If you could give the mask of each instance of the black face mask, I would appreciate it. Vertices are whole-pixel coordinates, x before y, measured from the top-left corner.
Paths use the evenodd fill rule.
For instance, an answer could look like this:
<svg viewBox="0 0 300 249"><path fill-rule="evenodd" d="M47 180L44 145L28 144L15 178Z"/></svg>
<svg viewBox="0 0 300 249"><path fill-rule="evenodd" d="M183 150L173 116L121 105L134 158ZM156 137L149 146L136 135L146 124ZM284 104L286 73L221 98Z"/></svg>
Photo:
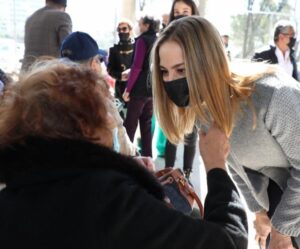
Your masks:
<svg viewBox="0 0 300 249"><path fill-rule="evenodd" d="M290 40L288 44L288 46L291 50L293 48L296 42L296 38L292 37L291 39L290 37Z"/></svg>
<svg viewBox="0 0 300 249"><path fill-rule="evenodd" d="M119 38L121 42L127 42L129 39L129 33L119 33L118 36L119 34Z"/></svg>
<svg viewBox="0 0 300 249"><path fill-rule="evenodd" d="M186 77L171 81L164 81L164 87L166 92L168 96L172 101L175 104L179 107L185 107L189 105L189 92L188 85Z"/></svg>

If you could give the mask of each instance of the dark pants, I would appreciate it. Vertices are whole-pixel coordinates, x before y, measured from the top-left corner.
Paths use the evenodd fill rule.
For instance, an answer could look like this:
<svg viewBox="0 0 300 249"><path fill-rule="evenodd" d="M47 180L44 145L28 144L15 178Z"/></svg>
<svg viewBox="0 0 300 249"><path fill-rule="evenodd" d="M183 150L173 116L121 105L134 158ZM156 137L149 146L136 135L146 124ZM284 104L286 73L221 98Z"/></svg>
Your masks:
<svg viewBox="0 0 300 249"><path fill-rule="evenodd" d="M123 106L122 110L119 110L119 113L123 120L126 118L126 112L127 104L123 99L123 97L122 97L126 87L126 81L118 81L118 79L115 83L115 97L120 100L120 101L123 105Z"/></svg>
<svg viewBox="0 0 300 249"><path fill-rule="evenodd" d="M275 211L277 206L281 199L283 192L280 188L273 180L269 179L269 183L267 191L268 192L269 202L269 210L267 213L268 217L271 219ZM299 249L298 245L296 243L294 238L292 237L293 246L297 249ZM270 235L267 240L267 247L268 249L270 239Z"/></svg>
<svg viewBox="0 0 300 249"><path fill-rule="evenodd" d="M142 156L152 156L152 144L151 125L151 121L153 113L153 106L152 97L131 97L127 105L128 110L127 111L127 115L125 120L124 125L127 131L129 137L132 142L134 141L134 138L137 127L139 120L141 137L142 149Z"/></svg>
<svg viewBox="0 0 300 249"><path fill-rule="evenodd" d="M197 128L194 126L192 133L185 135L184 140L184 156L183 167L184 171L191 171L192 169L194 159L196 150L197 134ZM165 167L174 167L174 165L176 158L177 145L172 144L169 140L167 140L165 152Z"/></svg>

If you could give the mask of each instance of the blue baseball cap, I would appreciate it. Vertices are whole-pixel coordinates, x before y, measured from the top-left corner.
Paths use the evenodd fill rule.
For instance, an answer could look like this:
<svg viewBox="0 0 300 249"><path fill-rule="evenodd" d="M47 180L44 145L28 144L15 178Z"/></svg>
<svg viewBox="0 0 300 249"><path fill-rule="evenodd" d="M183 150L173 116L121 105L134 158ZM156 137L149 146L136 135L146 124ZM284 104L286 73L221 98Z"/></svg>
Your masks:
<svg viewBox="0 0 300 249"><path fill-rule="evenodd" d="M99 54L99 50L98 46L96 42L89 34L82 32L77 31L79 32L74 32L67 36L62 43L60 51L61 55L61 57L66 57L73 61L80 61L89 59Z"/></svg>

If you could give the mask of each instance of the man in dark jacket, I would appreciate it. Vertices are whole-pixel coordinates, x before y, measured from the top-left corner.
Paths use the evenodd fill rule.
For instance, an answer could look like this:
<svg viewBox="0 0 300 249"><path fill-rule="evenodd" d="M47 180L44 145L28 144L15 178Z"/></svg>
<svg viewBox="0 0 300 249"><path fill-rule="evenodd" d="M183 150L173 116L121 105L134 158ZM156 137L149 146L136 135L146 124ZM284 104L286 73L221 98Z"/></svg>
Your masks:
<svg viewBox="0 0 300 249"><path fill-rule="evenodd" d="M36 59L40 56L52 56L58 58L60 54L60 47L63 40L68 35L72 32L72 22L70 17L65 11L67 3L67 0L46 0L46 6L38 10L31 15L27 20L25 26L25 50L24 57L22 65L22 71L26 71Z"/></svg>
<svg viewBox="0 0 300 249"><path fill-rule="evenodd" d="M270 46L270 49L255 54L252 59L254 61L266 61L272 64L278 64L282 67L284 71L297 80L298 80L298 75L297 64L295 59L293 47L294 47L296 41L295 34L295 30L292 24L286 21L280 21L275 27L274 36L274 40L275 46Z"/></svg>
<svg viewBox="0 0 300 249"><path fill-rule="evenodd" d="M134 44L131 38L132 26L131 21L124 19L119 22L117 29L118 34L119 38L119 42L109 49L109 55L107 69L109 75L116 79L115 88L115 97L118 98L125 106L125 102L123 100L122 95L126 87L127 82L128 78L128 72L130 68L132 63L133 49ZM121 113L122 117L125 118L125 114Z"/></svg>

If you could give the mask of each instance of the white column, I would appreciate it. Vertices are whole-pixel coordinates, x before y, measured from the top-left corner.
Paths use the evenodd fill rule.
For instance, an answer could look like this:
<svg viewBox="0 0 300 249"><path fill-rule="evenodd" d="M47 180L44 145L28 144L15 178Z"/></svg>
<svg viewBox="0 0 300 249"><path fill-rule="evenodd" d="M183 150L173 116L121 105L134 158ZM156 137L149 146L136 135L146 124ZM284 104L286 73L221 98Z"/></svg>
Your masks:
<svg viewBox="0 0 300 249"><path fill-rule="evenodd" d="M199 9L200 15L201 17L205 17L206 13L207 4L208 0L198 0L199 4L198 7L198 11Z"/></svg>
<svg viewBox="0 0 300 249"><path fill-rule="evenodd" d="M127 18L130 20L134 22L136 21L136 4L136 0L122 0L120 1L121 5L120 17Z"/></svg>

